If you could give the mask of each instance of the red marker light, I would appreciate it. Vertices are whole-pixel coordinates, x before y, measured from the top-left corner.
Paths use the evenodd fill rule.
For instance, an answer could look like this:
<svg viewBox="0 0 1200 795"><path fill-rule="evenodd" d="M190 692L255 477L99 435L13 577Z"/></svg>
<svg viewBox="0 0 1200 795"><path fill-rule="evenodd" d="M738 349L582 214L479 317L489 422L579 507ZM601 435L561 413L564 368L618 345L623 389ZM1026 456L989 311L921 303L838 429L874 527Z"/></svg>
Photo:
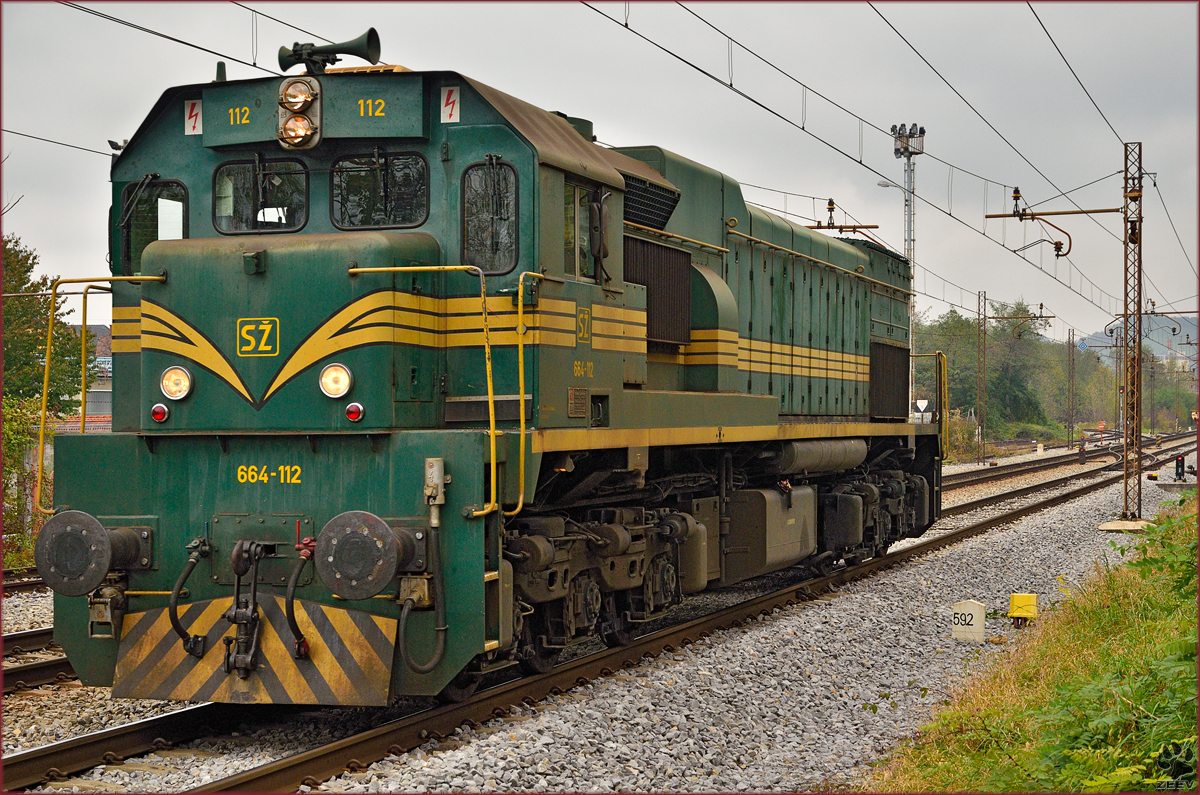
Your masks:
<svg viewBox="0 0 1200 795"><path fill-rule="evenodd" d="M161 403L158 403L153 406L150 411L151 417L155 422L162 423L169 417L169 410L167 406Z"/></svg>
<svg viewBox="0 0 1200 795"><path fill-rule="evenodd" d="M359 403L355 402L346 406L346 417L352 422L359 422L363 417L365 413L363 406Z"/></svg>

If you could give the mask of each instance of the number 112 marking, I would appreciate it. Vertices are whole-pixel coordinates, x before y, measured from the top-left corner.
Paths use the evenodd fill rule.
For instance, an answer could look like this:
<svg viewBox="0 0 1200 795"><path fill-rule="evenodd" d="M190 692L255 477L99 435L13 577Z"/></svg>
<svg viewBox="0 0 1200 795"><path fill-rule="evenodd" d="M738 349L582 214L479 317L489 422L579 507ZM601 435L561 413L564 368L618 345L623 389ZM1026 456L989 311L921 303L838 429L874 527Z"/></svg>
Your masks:
<svg viewBox="0 0 1200 795"><path fill-rule="evenodd" d="M360 110L360 116L375 116L380 117L385 116L385 101L382 99L360 99L358 103Z"/></svg>

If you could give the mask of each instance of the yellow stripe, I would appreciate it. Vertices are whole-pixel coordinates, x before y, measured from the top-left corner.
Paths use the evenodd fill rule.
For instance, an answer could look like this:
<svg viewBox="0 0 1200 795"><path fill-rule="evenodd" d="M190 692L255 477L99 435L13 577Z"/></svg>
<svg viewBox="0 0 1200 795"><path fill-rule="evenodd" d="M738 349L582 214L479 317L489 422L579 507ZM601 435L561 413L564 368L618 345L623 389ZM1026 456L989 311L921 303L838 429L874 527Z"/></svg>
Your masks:
<svg viewBox="0 0 1200 795"><path fill-rule="evenodd" d="M631 429L568 428L533 431L532 436L532 448L535 453L587 449L609 449L625 447L800 439L854 436L933 435L937 429L937 425L913 425L898 423L831 423L819 422L757 426L740 426L728 427L716 426L677 428Z"/></svg>
<svg viewBox="0 0 1200 795"><path fill-rule="evenodd" d="M698 341L717 340L728 342L737 343L739 339L739 335L735 330L717 329L692 329L690 333L691 339L693 344Z"/></svg>
<svg viewBox="0 0 1200 795"><path fill-rule="evenodd" d="M637 325L646 325L646 310L631 309L597 304L592 304L592 310L593 318L610 320Z"/></svg>
<svg viewBox="0 0 1200 795"><path fill-rule="evenodd" d="M593 334L592 341L592 348L595 350L618 351L632 353L646 353L646 344L645 340L624 339L614 339Z"/></svg>
<svg viewBox="0 0 1200 795"><path fill-rule="evenodd" d="M128 340L116 339L112 340L112 349L113 353L140 353L141 349L140 338L138 339L132 339Z"/></svg>
<svg viewBox="0 0 1200 795"><path fill-rule="evenodd" d="M112 316L114 320L136 320L140 318L141 314L141 310L140 306L124 307L112 306Z"/></svg>

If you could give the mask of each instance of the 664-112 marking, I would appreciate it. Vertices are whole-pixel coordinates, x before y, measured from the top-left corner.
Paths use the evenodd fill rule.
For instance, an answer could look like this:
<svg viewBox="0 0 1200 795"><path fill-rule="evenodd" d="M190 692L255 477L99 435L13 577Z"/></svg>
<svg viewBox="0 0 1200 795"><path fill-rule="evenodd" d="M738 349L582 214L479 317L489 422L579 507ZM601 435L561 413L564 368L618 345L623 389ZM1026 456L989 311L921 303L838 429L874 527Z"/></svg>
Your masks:
<svg viewBox="0 0 1200 795"><path fill-rule="evenodd" d="M272 471L266 466L259 467L254 465L243 465L238 467L237 474L238 483L265 483L273 481L278 476L280 483L291 484L301 484L301 467L292 465L281 465Z"/></svg>

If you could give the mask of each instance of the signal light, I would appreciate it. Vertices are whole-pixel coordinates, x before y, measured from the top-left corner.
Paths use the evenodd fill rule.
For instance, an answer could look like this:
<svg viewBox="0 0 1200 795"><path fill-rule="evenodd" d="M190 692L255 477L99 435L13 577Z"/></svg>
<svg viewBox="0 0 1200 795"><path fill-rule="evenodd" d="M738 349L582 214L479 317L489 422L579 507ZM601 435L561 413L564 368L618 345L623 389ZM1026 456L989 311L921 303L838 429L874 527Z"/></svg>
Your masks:
<svg viewBox="0 0 1200 795"><path fill-rule="evenodd" d="M277 137L282 147L287 150L300 150L313 148L319 143L321 118L320 84L313 76L287 78L280 83L278 97Z"/></svg>
<svg viewBox="0 0 1200 795"><path fill-rule="evenodd" d="M365 409L360 403L354 402L346 406L346 417L352 422L359 422L363 417L365 413Z"/></svg>
<svg viewBox="0 0 1200 795"><path fill-rule="evenodd" d="M150 414L152 419L156 422L161 423L167 420L170 413L168 408L165 404L157 403L151 409Z"/></svg>
<svg viewBox="0 0 1200 795"><path fill-rule="evenodd" d="M298 113L308 108L316 96L312 86L306 80L298 79L287 82L280 93L279 104L290 111Z"/></svg>

